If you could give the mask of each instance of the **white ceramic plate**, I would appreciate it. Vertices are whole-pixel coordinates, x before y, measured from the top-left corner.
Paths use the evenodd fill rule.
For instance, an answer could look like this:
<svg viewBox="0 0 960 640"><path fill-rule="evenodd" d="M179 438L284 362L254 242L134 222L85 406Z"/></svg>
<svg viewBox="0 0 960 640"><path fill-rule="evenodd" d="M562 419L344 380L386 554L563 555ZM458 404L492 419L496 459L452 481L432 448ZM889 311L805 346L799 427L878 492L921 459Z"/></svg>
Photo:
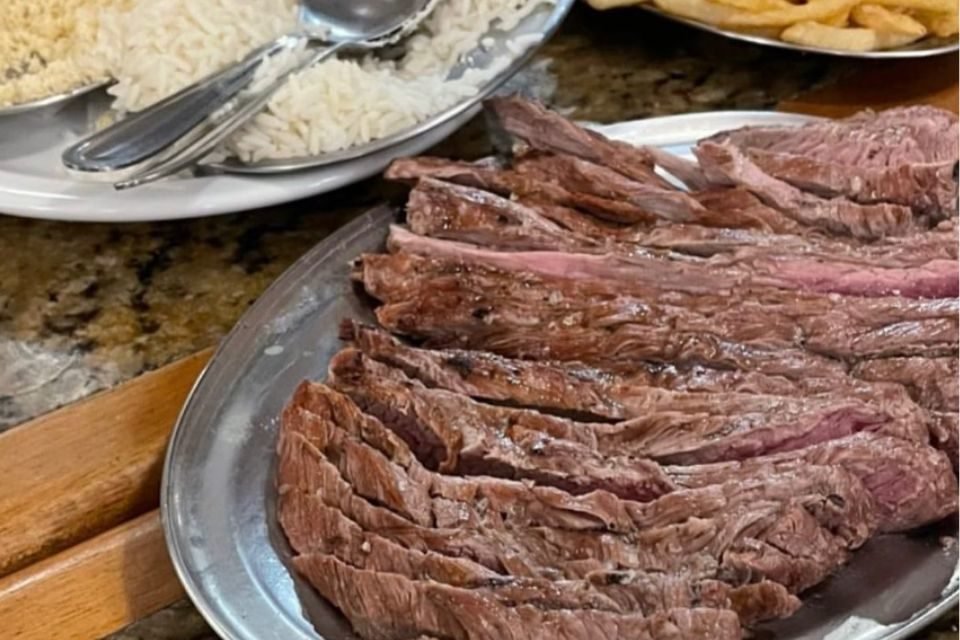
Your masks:
<svg viewBox="0 0 960 640"><path fill-rule="evenodd" d="M406 142L361 158L321 168L271 176L213 175L184 179L173 179L124 191L116 191L110 184L79 181L67 175L60 162L60 152L86 130L88 119L87 105L82 100L61 110L51 110L0 119L0 212L27 217L80 222L140 222L198 217L235 212L282 203L330 191L378 173L395 157L417 154L446 138L476 113L479 107L474 107L440 126Z"/></svg>
<svg viewBox="0 0 960 640"><path fill-rule="evenodd" d="M66 146L83 136L106 106L102 99L84 100L0 118L0 212L29 217L92 222L136 222L196 217L240 211L290 201L329 191L379 173L397 156L416 155L450 135L479 110L479 102L513 76L560 24L575 0L558 0L540 6L506 33L493 28L486 39L494 44L469 51L458 67L459 71L490 68L497 60L512 56L512 62L480 86L475 94L411 128L360 146L321 156L262 162L248 165L228 161L216 165L202 177L169 180L119 192L109 184L85 182L67 175L59 157ZM520 54L511 53L509 42L531 36L540 39Z"/></svg>
<svg viewBox="0 0 960 640"><path fill-rule="evenodd" d="M343 346L336 337L338 324L345 316L370 321L370 307L355 292L349 278L348 262L363 252L380 250L394 212L382 207L359 217L303 256L266 291L221 344L186 403L172 437L165 464L161 500L163 522L171 557L186 591L215 631L226 640L346 640L354 637L342 617L290 569L290 550L277 522L274 484L277 416L301 379L324 379L330 357ZM806 596L804 608L790 620L758 630L761 640L893 640L908 637L957 604L957 547L942 548L936 531L915 534L879 537L854 554L852 562L827 583ZM768 113L716 113L652 119L605 128L605 132L627 140L654 144L685 153L697 138L728 128L751 124L796 123L804 118Z"/></svg>

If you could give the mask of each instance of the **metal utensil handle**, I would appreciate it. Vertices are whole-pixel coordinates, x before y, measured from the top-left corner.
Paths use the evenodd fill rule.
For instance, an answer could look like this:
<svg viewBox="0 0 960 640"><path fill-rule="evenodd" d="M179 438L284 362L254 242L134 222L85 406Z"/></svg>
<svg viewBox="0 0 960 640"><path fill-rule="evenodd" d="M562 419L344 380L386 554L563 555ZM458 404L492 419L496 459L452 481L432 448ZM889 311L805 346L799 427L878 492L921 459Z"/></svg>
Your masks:
<svg viewBox="0 0 960 640"><path fill-rule="evenodd" d="M62 156L63 163L70 169L81 172L106 172L119 170L144 162L165 152L187 136L213 114L223 108L252 82L256 70L262 61L284 50L292 49L299 45L303 38L299 36L284 36L258 49L239 62L209 76L200 82L190 86L141 111L132 114L115 124L88 137L67 149Z"/></svg>
<svg viewBox="0 0 960 640"><path fill-rule="evenodd" d="M254 92L247 92L235 98L236 106L231 105L227 108L211 116L207 132L184 148L130 177L115 183L114 187L119 190L143 185L177 173L196 164L209 154L220 143L259 112L290 75L324 60L351 43L344 42L325 49L321 49L280 74L265 87Z"/></svg>

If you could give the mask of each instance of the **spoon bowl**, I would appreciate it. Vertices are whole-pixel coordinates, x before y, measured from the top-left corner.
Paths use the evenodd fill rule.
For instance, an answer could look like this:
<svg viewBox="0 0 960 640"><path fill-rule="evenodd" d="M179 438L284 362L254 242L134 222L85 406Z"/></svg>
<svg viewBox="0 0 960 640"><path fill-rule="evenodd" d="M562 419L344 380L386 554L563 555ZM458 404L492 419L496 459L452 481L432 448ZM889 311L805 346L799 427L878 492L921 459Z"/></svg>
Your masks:
<svg viewBox="0 0 960 640"><path fill-rule="evenodd" d="M430 12L437 0L366 0L359 2L352 0L301 0L298 9L298 23L305 33L331 44L347 42L354 43L363 43L367 46L380 46L381 38L389 38L396 31L401 35L409 31L408 24L415 26L419 21L419 17Z"/></svg>

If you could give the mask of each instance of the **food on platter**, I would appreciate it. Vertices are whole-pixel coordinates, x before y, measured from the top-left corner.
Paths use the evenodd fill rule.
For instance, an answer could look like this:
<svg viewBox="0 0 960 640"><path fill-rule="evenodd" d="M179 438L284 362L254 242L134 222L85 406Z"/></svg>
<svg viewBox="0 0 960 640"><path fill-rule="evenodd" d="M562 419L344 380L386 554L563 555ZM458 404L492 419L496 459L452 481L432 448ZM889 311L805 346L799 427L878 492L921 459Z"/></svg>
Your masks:
<svg viewBox="0 0 960 640"><path fill-rule="evenodd" d="M376 324L345 317L339 331L345 347L332 358L325 381L301 383L281 415L277 468L278 520L294 552L293 567L366 638L578 638L739 639L759 624L792 616L815 587L839 571L870 538L923 528L957 513L957 205L958 125L956 115L928 107L906 107L795 127L771 126L722 131L697 143L693 160L605 138L529 101L501 97L487 102L492 121L514 139L511 157L470 162L424 157L396 160L385 176L411 185L403 221L390 229L385 252L363 254L353 266L353 278L373 303Z"/></svg>
<svg viewBox="0 0 960 640"><path fill-rule="evenodd" d="M383 51L360 56L338 56L297 73L274 95L263 112L225 142L215 155L251 163L259 160L313 156L357 146L405 130L470 97L540 39L537 35L518 36L509 41L509 52L498 55L482 68L469 68L455 78L449 75L465 55L479 48L490 29L509 31L537 7L552 4L552 0L440 0L420 27L401 42ZM111 111L97 120L99 126L145 108L216 71L238 61L258 47L282 35L296 31L296 0L75 0L69 3L72 29L83 36L82 77L109 77L114 81L107 91L112 96ZM261 82L288 66L303 50L273 56L257 70ZM30 10L59 25L62 4L48 1L48 6ZM21 93L10 93L5 102L18 101Z"/></svg>
<svg viewBox="0 0 960 640"><path fill-rule="evenodd" d="M99 60L89 54L96 41L98 13L101 9L116 5L120 0L5 0L0 7L0 108L38 100L69 91L106 78L106 71Z"/></svg>
<svg viewBox="0 0 960 640"><path fill-rule="evenodd" d="M957 5L945 0L884 0L864 2L857 0L651 0L587 0L594 8L603 9L649 3L666 12L683 18L734 31L777 37L784 41L819 49L846 51L870 51L894 49L912 44L928 36L948 37L957 35Z"/></svg>

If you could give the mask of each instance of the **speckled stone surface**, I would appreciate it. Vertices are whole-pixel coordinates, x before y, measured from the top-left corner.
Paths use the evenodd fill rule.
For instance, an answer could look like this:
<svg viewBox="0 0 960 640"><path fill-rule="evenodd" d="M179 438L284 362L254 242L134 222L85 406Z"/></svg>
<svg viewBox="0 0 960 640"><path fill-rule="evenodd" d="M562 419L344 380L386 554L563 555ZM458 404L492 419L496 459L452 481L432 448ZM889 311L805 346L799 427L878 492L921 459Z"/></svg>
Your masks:
<svg viewBox="0 0 960 640"><path fill-rule="evenodd" d="M310 247L358 213L394 191L376 179L331 194L283 206L205 220L133 225L84 225L29 221L0 216L0 431L217 342L273 279ZM692 111L738 108L768 109L781 100L844 75L851 63L740 44L690 30L630 9L602 15L577 8L560 32L509 87L539 98L577 118L605 122ZM125 640L191 640L215 637L190 604L181 603L141 621L113 637ZM489 151L481 120L476 119L434 152L474 158ZM955 612L922 637L930 640L958 638Z"/></svg>

